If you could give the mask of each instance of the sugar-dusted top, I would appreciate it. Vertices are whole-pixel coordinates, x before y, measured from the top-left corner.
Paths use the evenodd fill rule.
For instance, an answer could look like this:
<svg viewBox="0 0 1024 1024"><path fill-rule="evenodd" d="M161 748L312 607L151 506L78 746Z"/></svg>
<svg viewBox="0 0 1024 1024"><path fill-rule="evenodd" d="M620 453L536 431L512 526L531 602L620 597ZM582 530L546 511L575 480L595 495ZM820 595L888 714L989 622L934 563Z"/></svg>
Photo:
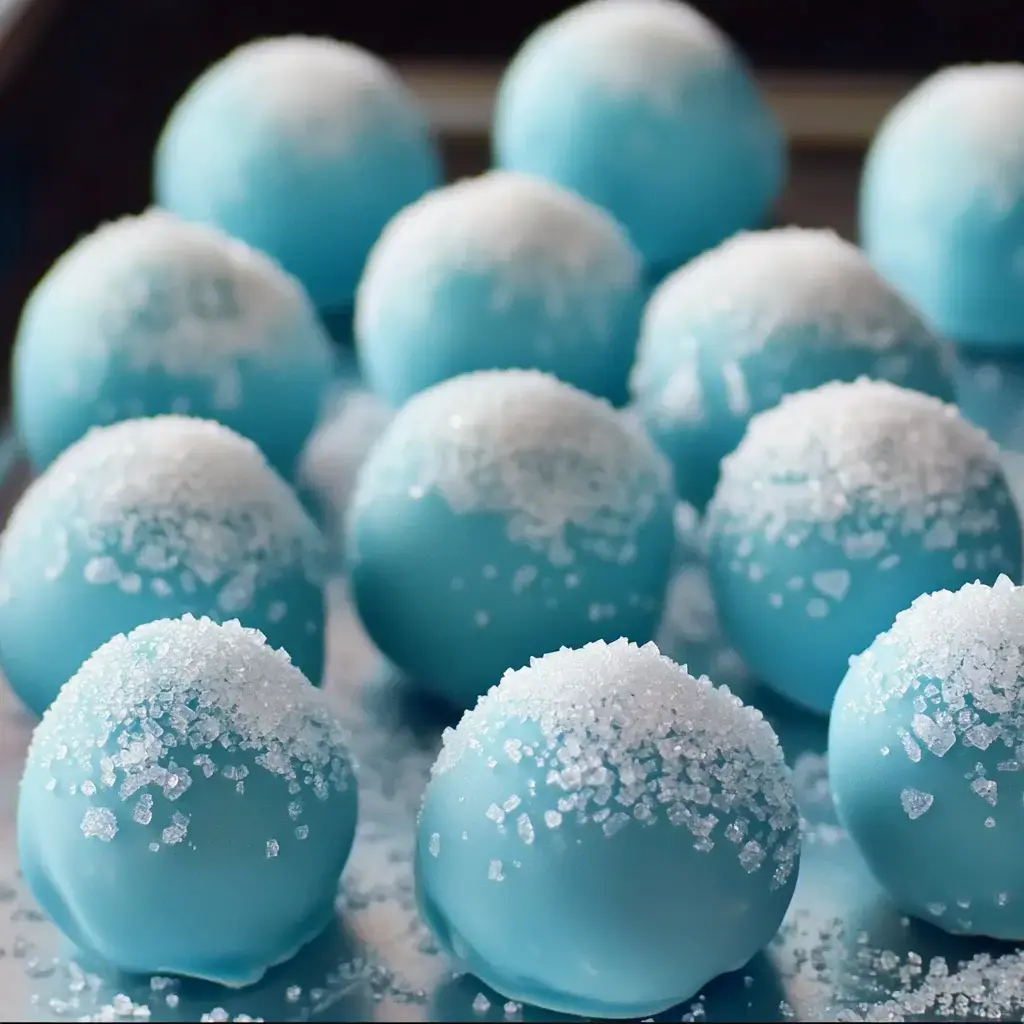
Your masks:
<svg viewBox="0 0 1024 1024"><path fill-rule="evenodd" d="M104 790L119 784L119 797L126 801L147 785L161 788L172 801L186 790L200 770L207 777L244 753L259 767L323 798L350 785L350 771L343 730L322 695L291 662L286 652L269 648L263 634L232 621L223 624L189 616L155 621L118 636L101 646L65 685L35 731L28 756L29 765L51 770L63 761Z"/></svg>
<svg viewBox="0 0 1024 1024"><path fill-rule="evenodd" d="M792 527L841 525L843 521L876 529L892 525L907 533L920 533L942 521L956 534L962 530L980 534L999 529L999 522L978 504L983 492L1002 478L997 447L987 434L964 419L956 407L933 397L886 382L863 378L851 383L831 382L809 391L786 396L778 406L753 417L738 449L723 460L721 477L709 511L710 518L732 530L760 531L773 540Z"/></svg>
<svg viewBox="0 0 1024 1024"><path fill-rule="evenodd" d="M127 216L105 225L76 243L54 264L38 288L30 304L57 303L67 307L82 327L80 345L90 347L95 358L104 358L113 352L125 356L134 370L160 369L175 376L202 376L218 379L242 357L292 364L297 360L327 363L331 346L300 283L269 257L207 225L190 223L157 208L135 216Z"/></svg>
<svg viewBox="0 0 1024 1024"><path fill-rule="evenodd" d="M290 35L257 40L241 45L197 80L191 91L195 97L208 88L223 89L244 103L249 115L260 119L274 134L312 156L342 155L367 131L416 136L427 133L426 120L411 92L387 63L358 46L331 38Z"/></svg>
<svg viewBox="0 0 1024 1024"><path fill-rule="evenodd" d="M518 60L531 60L552 44L562 56L569 57L576 73L584 72L588 80L614 96L645 100L668 112L680 110L681 92L689 81L706 70L737 62L730 40L709 20L690 5L674 0L592 0L570 9L541 28L527 44Z"/></svg>
<svg viewBox="0 0 1024 1024"><path fill-rule="evenodd" d="M496 512L508 517L510 539L544 550L554 562L564 565L573 559L571 529L585 534L594 553L617 561L630 560L636 532L659 509L673 505L671 468L634 419L613 409L610 404L536 370L477 371L445 381L413 397L396 415L360 471L353 503L354 509L384 496L439 494L457 513Z"/></svg>
<svg viewBox="0 0 1024 1024"><path fill-rule="evenodd" d="M817 336L800 337L803 344L865 348L881 352L906 343L937 348L938 344L912 307L876 272L860 249L828 230L790 227L738 234L673 273L657 288L646 309L641 349L641 362L646 344L664 345L673 332L678 333L680 347L685 349L687 332L707 320L735 325L732 334L716 333L714 357L722 362L754 352L770 342L786 342L786 330L816 329Z"/></svg>
<svg viewBox="0 0 1024 1024"><path fill-rule="evenodd" d="M632 820L650 824L659 818L692 831L698 849L710 850L718 842L732 843L748 871L768 863L774 885L783 884L797 864L798 818L791 776L775 733L759 711L705 678L697 679L658 651L653 642L640 647L622 639L610 644L595 642L577 650L564 649L532 660L529 667L507 673L452 730L445 730L443 748L432 772L438 776L454 770L463 758L486 747L487 757L532 758L547 765L546 783L565 795L558 803L561 813L600 824L609 835ZM523 722L538 726L544 747L524 750L517 726Z"/></svg>
<svg viewBox="0 0 1024 1024"><path fill-rule="evenodd" d="M402 211L387 226L371 253L357 296L357 333L364 337L390 304L410 301L407 291L444 284L455 273L490 275L496 310L518 299L540 299L550 317L586 318L588 340L601 339L609 303L617 303L620 293L638 288L642 263L623 228L606 212L573 193L543 179L511 171L494 171L435 190Z"/></svg>
<svg viewBox="0 0 1024 1024"><path fill-rule="evenodd" d="M119 572L159 574L166 580L192 574L192 585L247 580L250 589L264 572L272 574L288 566L303 565L312 573L322 554L322 536L288 485L268 464L255 444L216 422L178 416L160 416L96 428L61 454L25 493L12 514L2 539L2 547L26 545L41 548L37 556L53 579L66 569L69 550L96 551L92 572L105 574L96 563L112 561Z"/></svg>
<svg viewBox="0 0 1024 1024"><path fill-rule="evenodd" d="M959 167L969 167L978 186L986 191L1000 206L1018 201L1024 193L1024 62L957 65L948 67L933 75L907 96L889 115L880 135L881 144L897 142L902 146L914 147L922 137L948 139L951 150L960 152L967 159L958 161Z"/></svg>

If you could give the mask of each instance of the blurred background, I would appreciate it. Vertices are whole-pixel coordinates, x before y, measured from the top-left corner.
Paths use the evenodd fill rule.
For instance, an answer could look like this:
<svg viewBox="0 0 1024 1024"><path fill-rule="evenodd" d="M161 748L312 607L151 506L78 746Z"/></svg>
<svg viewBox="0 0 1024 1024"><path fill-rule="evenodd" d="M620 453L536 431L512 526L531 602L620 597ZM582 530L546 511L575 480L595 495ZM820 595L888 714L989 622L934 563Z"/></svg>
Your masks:
<svg viewBox="0 0 1024 1024"><path fill-rule="evenodd" d="M0 0L0 340L3 374L16 321L27 291L61 250L103 220L143 208L149 202L151 149L171 105L200 71L241 42L263 35L299 32L348 38L396 62L427 104L442 138L450 176L482 170L488 158L486 131L494 85L503 65L531 30L569 5L548 0L429 0L127 0ZM1024 11L1019 0L860 0L856 3L815 3L807 0L700 0L695 4L729 33L748 54L791 138L794 153L792 181L778 219L808 225L828 224L852 234L857 174L865 146L882 115L918 78L942 65L962 61L1019 59L1024 52Z"/></svg>

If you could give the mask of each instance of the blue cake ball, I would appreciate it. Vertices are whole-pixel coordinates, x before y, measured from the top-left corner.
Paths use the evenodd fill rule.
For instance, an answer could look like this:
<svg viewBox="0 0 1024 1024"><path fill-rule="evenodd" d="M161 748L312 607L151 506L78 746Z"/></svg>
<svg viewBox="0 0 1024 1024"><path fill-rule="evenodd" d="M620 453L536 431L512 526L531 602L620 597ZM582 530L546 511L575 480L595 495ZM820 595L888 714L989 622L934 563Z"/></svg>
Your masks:
<svg viewBox="0 0 1024 1024"><path fill-rule="evenodd" d="M975 580L993 584L1002 572L1020 579L1022 564L1021 522L994 443L950 405L922 393L865 378L851 383L831 383L786 397L778 406L753 418L738 449L723 461L722 475L707 515L710 578L719 614L728 635L757 678L811 711L827 714L852 656L864 650L920 594L956 588Z"/></svg>
<svg viewBox="0 0 1024 1024"><path fill-rule="evenodd" d="M661 655L653 642L639 648L623 639L549 654L509 673L446 735L421 808L415 864L418 900L423 917L443 946L465 969L508 998L592 1018L641 1018L686 1000L718 974L741 969L777 932L794 892L799 856L799 821L790 774L775 733L757 710Z"/></svg>
<svg viewBox="0 0 1024 1024"><path fill-rule="evenodd" d="M309 679L320 683L324 660L323 538L289 487L276 475L253 444L215 422L172 416L130 421L93 430L59 457L20 499L0 540L0 662L10 686L32 712L41 713L92 651L114 635L154 619L191 613L219 620L237 618L263 632L275 646L284 648Z"/></svg>
<svg viewBox="0 0 1024 1024"><path fill-rule="evenodd" d="M629 231L654 276L665 273L737 231L765 225L786 177L786 153L782 132L731 42L696 10L675 0L593 0L567 11L535 32L515 57L500 83L494 122L495 157L500 166L549 178L608 209Z"/></svg>
<svg viewBox="0 0 1024 1024"><path fill-rule="evenodd" d="M879 269L918 306L938 331L964 345L1024 352L1024 288L1020 287L1024 246L1024 63L950 67L932 76L900 102L886 118L869 152L862 183L860 220L862 243Z"/></svg>
<svg viewBox="0 0 1024 1024"><path fill-rule="evenodd" d="M147 623L102 645L67 683L35 731L21 785L18 812L18 850L22 873L37 902L75 946L126 972L185 975L239 987L258 981L268 968L291 957L332 922L338 881L352 845L357 817L357 792L341 730L326 701L282 651L272 649L258 631L189 616Z"/></svg>
<svg viewBox="0 0 1024 1024"><path fill-rule="evenodd" d="M673 491L670 467L635 422L603 401L537 371L483 371L454 378L416 395L396 415L360 469L348 516L347 545L354 601L361 620L382 653L415 682L459 706L469 707L510 667L522 667L535 654L601 639L651 640L657 628L673 557Z"/></svg>
<svg viewBox="0 0 1024 1024"><path fill-rule="evenodd" d="M188 219L212 223L274 256L303 282L320 310L350 309L367 254L387 221L399 210L442 181L442 166L426 117L407 88L384 62L356 46L330 39L292 36L260 40L240 47L203 74L180 99L161 135L155 157L155 188L158 203Z"/></svg>
<svg viewBox="0 0 1024 1024"><path fill-rule="evenodd" d="M32 293L23 312L14 351L13 388L15 422L33 465L40 470L93 426L124 419L175 412L216 419L257 442L276 469L290 479L333 379L335 360L332 345L301 285L265 256L209 227L188 223L156 210L107 225L77 243L55 263Z"/></svg>
<svg viewBox="0 0 1024 1024"><path fill-rule="evenodd" d="M369 386L396 407L416 392L460 373L483 369L532 368L543 370L616 404L624 403L645 292L641 285L642 261L621 227L601 209L542 179L510 172L493 172L435 191L402 212L388 226L372 252L356 298L356 339L360 363Z"/></svg>
<svg viewBox="0 0 1024 1024"><path fill-rule="evenodd" d="M952 401L953 351L935 338L918 316L877 273L859 250L830 231L787 228L739 235L669 276L653 294L646 310L636 364L631 379L634 406L654 439L674 463L677 487L682 498L703 509L715 489L721 459L737 446L751 416L777 404L783 395L835 380L852 381L862 376L887 379Z"/></svg>
<svg viewBox="0 0 1024 1024"><path fill-rule="evenodd" d="M992 587L977 583L920 597L861 655L854 659L837 695L829 730L829 774L838 816L875 875L901 909L952 932L1015 941L1024 940L1024 880L1020 868L1024 782L1020 763L1024 716L1024 591L1003 575Z"/></svg>

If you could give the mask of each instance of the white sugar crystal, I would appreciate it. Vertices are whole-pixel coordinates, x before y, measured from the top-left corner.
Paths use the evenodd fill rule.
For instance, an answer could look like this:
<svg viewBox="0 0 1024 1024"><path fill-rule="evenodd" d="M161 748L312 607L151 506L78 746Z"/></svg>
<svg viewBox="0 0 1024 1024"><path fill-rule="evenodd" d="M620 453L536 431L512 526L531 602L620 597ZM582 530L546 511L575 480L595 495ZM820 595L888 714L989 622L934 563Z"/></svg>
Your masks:
<svg viewBox="0 0 1024 1024"><path fill-rule="evenodd" d="M971 788L974 793L993 806L997 805L998 797L998 784L993 780L989 780L982 778L977 778L971 784Z"/></svg>
<svg viewBox="0 0 1024 1024"><path fill-rule="evenodd" d="M278 841L274 839L266 841L266 855L268 859L276 858L279 854L280 848Z"/></svg>
<svg viewBox="0 0 1024 1024"><path fill-rule="evenodd" d="M863 378L853 383L835 382L784 397L779 405L753 418L739 447L723 461L722 475L708 515L712 526L730 532L760 531L771 541L788 537L798 544L811 528L829 542L846 546L853 535L877 534L880 521L893 531L924 535L940 518L959 534L982 535L999 531L999 522L990 512L988 489L1003 478L996 446L984 432L966 421L952 404L890 383Z"/></svg>
<svg viewBox="0 0 1024 1024"><path fill-rule="evenodd" d="M903 809L909 818L913 820L919 818L931 808L934 800L934 795L911 788L906 788L901 791L900 798Z"/></svg>
<svg viewBox="0 0 1024 1024"><path fill-rule="evenodd" d="M290 35L257 40L240 46L199 78L192 88L197 91L222 82L230 83L230 92L245 103L251 114L260 118L281 141L309 159L340 157L356 145L365 132L382 124L391 135L418 137L425 132L424 120L410 91L387 64L360 47L331 38Z"/></svg>
<svg viewBox="0 0 1024 1024"><path fill-rule="evenodd" d="M300 786L318 800L350 785L350 771L342 730L324 695L309 683L284 652L270 648L261 634L234 621L222 624L189 616L147 624L100 647L62 690L37 727L27 757L45 770L59 761L67 761L86 779L108 786L102 775L108 771L122 801L147 788L133 801L132 820L147 825L154 813L154 791L172 804L195 782L180 761L226 757L247 762ZM105 808L91 808L82 826L86 834L112 839L117 827L113 812ZM162 837L164 843L181 842L188 817L175 811ZM96 748L116 732L119 742L106 767L95 765ZM207 718L216 717L220 728L211 741Z"/></svg>
<svg viewBox="0 0 1024 1024"><path fill-rule="evenodd" d="M357 336L371 338L381 315L402 295L404 316L434 317L432 296L451 279L452 271L491 276L491 306L500 310L523 300L540 300L550 319L576 319L579 346L614 341L622 293L634 290L641 275L641 260L621 226L606 212L569 191L537 177L504 170L494 171L433 191L398 214L385 229L371 253L355 300ZM427 300L414 306L416 296Z"/></svg>
<svg viewBox="0 0 1024 1024"><path fill-rule="evenodd" d="M81 823L81 831L86 838L97 838L105 842L113 840L119 830L115 813L108 808L100 807L91 807L86 810Z"/></svg>
<svg viewBox="0 0 1024 1024"><path fill-rule="evenodd" d="M746 843L736 852L749 871L770 858L776 886L785 882L795 863L799 826L792 781L775 733L759 712L704 678L698 680L661 654L653 643L640 647L621 639L611 644L594 643L577 650L564 649L532 661L530 667L509 672L453 730L448 730L433 772L442 775L485 739L501 748L503 731L515 736L519 723L535 723L545 742L534 751L548 769L547 784L567 795L558 799L558 812L545 814L547 828L557 827L570 810L578 822L599 824L604 834L611 837L634 821L650 825L660 820L689 830L698 849L711 850L718 836Z"/></svg>
<svg viewBox="0 0 1024 1024"><path fill-rule="evenodd" d="M454 378L416 395L398 412L360 472L352 507L357 510L362 504L394 494L408 495L411 483L419 494L438 493L458 513L493 512L506 516L510 539L543 552L556 564L568 564L573 559L567 532L583 534L592 552L611 561L624 561L635 555L635 534L672 495L671 468L636 421L603 401L535 370L480 371Z"/></svg>
<svg viewBox="0 0 1024 1024"><path fill-rule="evenodd" d="M86 579L97 584L116 583L135 571L189 573L210 586L223 585L237 611L247 607L262 576L298 565L314 575L323 558L323 539L287 483L271 469L255 444L216 422L177 416L157 416L93 429L59 456L28 489L12 513L2 544L66 547L68 539L40 526L46 511L57 508L78 546L85 550L105 549L110 553L93 558L85 568Z"/></svg>
<svg viewBox="0 0 1024 1024"><path fill-rule="evenodd" d="M504 881L505 876L502 862L499 860L490 860L488 870L488 879L497 882Z"/></svg>
<svg viewBox="0 0 1024 1024"><path fill-rule="evenodd" d="M1024 742L1024 604L1024 590L1002 575L992 587L979 583L968 584L956 592L942 591L920 597L897 617L891 629L853 662L867 682L866 690L850 708L867 715L881 712L899 701L913 702L921 680L936 680L930 691L929 714L914 713L910 725L928 753L942 757L958 742L971 748L994 751L991 762L1001 771L1016 770L1016 753ZM979 778L971 784L975 793L994 804L997 791L996 782ZM899 672L888 671L895 657ZM902 737L905 747L912 740L906 734Z"/></svg>
<svg viewBox="0 0 1024 1024"><path fill-rule="evenodd" d="M187 835L188 826L190 820L188 816L176 811L172 815L171 824L163 829L161 836L162 844L169 845L175 845L184 841Z"/></svg>
<svg viewBox="0 0 1024 1024"><path fill-rule="evenodd" d="M812 576L812 584L820 593L837 601L841 601L847 593L851 579L850 571L843 569L832 570L815 572Z"/></svg>
<svg viewBox="0 0 1024 1024"><path fill-rule="evenodd" d="M482 1015L486 1014L489 1010L491 1006L490 1000L482 993L478 993L475 997L472 1004L472 1009L475 1014Z"/></svg>
<svg viewBox="0 0 1024 1024"><path fill-rule="evenodd" d="M437 832L431 834L428 844L428 849L431 856L435 858L439 856L441 845L441 837Z"/></svg>

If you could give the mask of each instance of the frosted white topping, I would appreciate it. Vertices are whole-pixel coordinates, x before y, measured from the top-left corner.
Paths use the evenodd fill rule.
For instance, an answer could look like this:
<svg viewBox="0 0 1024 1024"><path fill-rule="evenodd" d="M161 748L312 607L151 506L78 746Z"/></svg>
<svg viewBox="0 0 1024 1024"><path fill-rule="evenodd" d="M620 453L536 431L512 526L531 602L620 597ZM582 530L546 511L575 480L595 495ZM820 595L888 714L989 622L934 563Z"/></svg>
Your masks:
<svg viewBox="0 0 1024 1024"><path fill-rule="evenodd" d="M50 580L66 572L71 558L91 551L96 555L85 565L86 578L98 584L115 584L128 591L139 590L145 573L157 593L194 590L198 584L219 588L221 608L227 612L241 611L249 605L261 583L288 567L302 566L311 577L317 573L323 550L321 535L287 484L271 469L255 444L215 422L176 416L162 416L95 428L59 456L25 493L10 517L1 545L27 547ZM5 587L15 586L18 580L5 580Z"/></svg>
<svg viewBox="0 0 1024 1024"><path fill-rule="evenodd" d="M241 786L251 770L262 769L289 782L296 797L322 800L349 786L351 779L343 732L324 697L290 661L287 653L268 647L262 634L233 621L223 624L187 616L148 623L101 646L62 689L35 731L28 756L29 764L59 774L63 785L77 775L80 792L126 803L124 809L91 808L83 821L83 835L108 841L133 823L147 824L159 813L168 819L161 839L166 846L183 841L189 817L161 805L177 801L197 779L219 774Z"/></svg>
<svg viewBox="0 0 1024 1024"><path fill-rule="evenodd" d="M640 648L622 638L609 645L599 641L577 650L564 649L532 660L529 667L509 672L462 719L455 730L447 729L434 774L448 773L464 758L486 749L490 758L531 759L541 770L536 777L560 792L557 814L600 825L608 836L633 822L651 824L659 819L690 830L698 850L709 851L719 844L731 844L746 871L767 870L774 886L784 884L795 867L800 833L792 780L776 735L759 711L705 678L697 679L660 653L652 642ZM543 746L522 742L521 723L539 726ZM553 818L533 824L534 828L559 826ZM491 814L497 825L504 825L504 816Z"/></svg>
<svg viewBox="0 0 1024 1024"><path fill-rule="evenodd" d="M115 354L125 357L132 371L159 369L175 377L203 377L216 386L214 405L226 408L237 406L240 394L237 366L241 358L258 359L277 365L293 365L296 361L328 364L331 343L317 324L314 312L301 284L266 256L214 228L185 221L154 208L138 216L128 216L104 226L77 242L51 267L31 302L65 304L85 326L76 345L100 362ZM70 390L82 390L86 380L66 382Z"/></svg>
<svg viewBox="0 0 1024 1024"><path fill-rule="evenodd" d="M638 287L642 260L617 222L604 211L571 192L538 178L509 171L493 171L434 191L404 209L389 223L371 252L356 298L356 330L359 337L371 336L381 315L397 301L407 308L416 294L424 300L421 316L438 316L438 311L429 301L435 289L457 273L490 275L493 308L497 314L523 299L540 300L549 317L580 322L580 342L611 340L615 322L612 315L621 305L621 294ZM484 346L488 340L485 329L480 340Z"/></svg>
<svg viewBox="0 0 1024 1024"><path fill-rule="evenodd" d="M731 43L711 21L687 4L671 0L591 0L569 10L540 29L528 43L518 60L527 60L555 40L571 48L572 64L586 72L592 81L613 95L643 98L668 112L679 112L686 83L704 71L735 61Z"/></svg>
<svg viewBox="0 0 1024 1024"><path fill-rule="evenodd" d="M635 532L672 497L671 468L635 421L599 399L538 371L480 371L448 380L413 397L397 414L359 472L353 508L392 494L417 497L436 492L458 513L495 512L508 517L510 539L545 552L557 565L572 562L574 541L608 560L627 561L634 557Z"/></svg>
<svg viewBox="0 0 1024 1024"><path fill-rule="evenodd" d="M890 114L882 130L882 141L898 140L901 145L914 146L919 137L949 136L951 147L969 154L971 170L979 187L986 190L1000 207L1011 205L1024 193L1024 63L989 63L948 67L938 72L909 94Z"/></svg>
<svg viewBox="0 0 1024 1024"><path fill-rule="evenodd" d="M425 120L413 96L390 66L369 52L353 44L329 38L293 35L259 40L238 47L197 81L192 91L199 93L210 79L226 81L252 112L270 124L276 133L312 156L327 156L345 152L365 132L383 127L390 135L397 131L414 135L425 132Z"/></svg>
<svg viewBox="0 0 1024 1024"><path fill-rule="evenodd" d="M760 531L773 540L789 532L819 526L823 537L853 545L857 531L866 543L881 531L879 545L884 547L886 528L917 534L936 530L935 546L954 548L960 532L978 535L999 530L999 518L984 491L1003 478L996 446L986 433L963 419L956 407L932 397L885 382L862 379L852 383L829 383L815 389L787 396L775 407L752 418L740 446L723 461L721 477L708 515L729 530Z"/></svg>

